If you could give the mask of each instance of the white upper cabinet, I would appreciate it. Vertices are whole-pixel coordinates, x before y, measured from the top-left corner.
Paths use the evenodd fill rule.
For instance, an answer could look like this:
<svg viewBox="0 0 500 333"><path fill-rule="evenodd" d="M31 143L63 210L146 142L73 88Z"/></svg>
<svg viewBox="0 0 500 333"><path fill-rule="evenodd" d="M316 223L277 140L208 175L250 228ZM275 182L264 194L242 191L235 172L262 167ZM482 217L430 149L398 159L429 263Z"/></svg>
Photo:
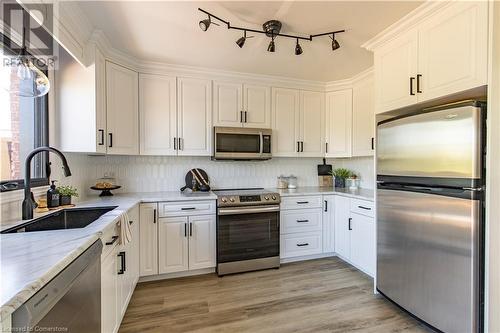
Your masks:
<svg viewBox="0 0 500 333"><path fill-rule="evenodd" d="M280 88L272 88L272 125L273 133L272 144L273 156L286 156L290 157L297 156L300 146L299 142L300 128L299 121L300 123L300 92L299 90Z"/></svg>
<svg viewBox="0 0 500 333"><path fill-rule="evenodd" d="M348 89L332 92L327 92L326 97L326 157L350 157L351 155L352 118L352 89Z"/></svg>
<svg viewBox="0 0 500 333"><path fill-rule="evenodd" d="M244 97L243 102L244 120L243 127L262 128L271 128L271 96L270 87L266 86L245 84L243 86L243 95Z"/></svg>
<svg viewBox="0 0 500 333"><path fill-rule="evenodd" d="M174 146L177 135L176 84L176 78L168 76L145 74L139 74L139 104L140 126L140 155L176 155L176 151Z"/></svg>
<svg viewBox="0 0 500 333"><path fill-rule="evenodd" d="M455 1L444 4L424 19L420 19L412 30L400 34L395 38L374 49L374 56L376 87L376 113L379 113L426 101L482 86L487 84L488 36L488 1Z"/></svg>
<svg viewBox="0 0 500 333"><path fill-rule="evenodd" d="M301 91L300 96L300 146L300 156L309 157L321 157L324 155L325 141L325 96L323 92Z"/></svg>
<svg viewBox="0 0 500 333"><path fill-rule="evenodd" d="M213 116L214 126L242 127L263 128L269 128L271 115L270 108L270 87L265 86L222 81L214 81L214 95L213 99L214 103Z"/></svg>
<svg viewBox="0 0 500 333"><path fill-rule="evenodd" d="M488 1L460 1L423 22L419 29L418 71L420 84L419 100L427 100L487 84L488 22Z"/></svg>
<svg viewBox="0 0 500 333"><path fill-rule="evenodd" d="M355 83L353 89L352 136L352 156L372 156L374 151L374 140L375 118L374 114L375 110L374 91L374 81L372 76L369 77L360 81Z"/></svg>
<svg viewBox="0 0 500 333"><path fill-rule="evenodd" d="M214 109L213 116L214 126L241 127L244 121L243 108L243 89L242 84L222 81L214 81Z"/></svg>
<svg viewBox="0 0 500 333"><path fill-rule="evenodd" d="M416 84L417 64L417 55L418 35L416 29L398 37L375 52L374 57L376 84L376 93L377 113L395 109L408 105L413 104L417 102Z"/></svg>
<svg viewBox="0 0 500 333"><path fill-rule="evenodd" d="M177 90L178 124L177 132L178 134L177 151L178 155L189 156L211 156L212 152L212 133L211 80L188 78L178 78Z"/></svg>
<svg viewBox="0 0 500 333"><path fill-rule="evenodd" d="M107 140L107 151L109 154L134 155L139 155L139 135L138 94L138 73L129 69L110 62L106 62L106 82L107 128L108 135Z"/></svg>

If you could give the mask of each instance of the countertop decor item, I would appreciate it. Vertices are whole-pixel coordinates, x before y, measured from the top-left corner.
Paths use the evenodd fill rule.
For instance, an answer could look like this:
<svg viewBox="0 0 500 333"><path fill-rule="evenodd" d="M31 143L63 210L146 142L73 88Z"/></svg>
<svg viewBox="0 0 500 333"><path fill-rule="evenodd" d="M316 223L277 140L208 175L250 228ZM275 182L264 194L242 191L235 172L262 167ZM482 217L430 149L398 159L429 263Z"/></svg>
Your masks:
<svg viewBox="0 0 500 333"><path fill-rule="evenodd" d="M359 188L360 184L360 180L356 174L352 173L352 175L348 178L346 180L346 187L347 187L351 190L356 190Z"/></svg>
<svg viewBox="0 0 500 333"><path fill-rule="evenodd" d="M203 169L195 168L190 170L186 173L185 180L185 185L180 190L181 192L188 188L194 191L198 191L206 192L210 191L210 184L208 175Z"/></svg>
<svg viewBox="0 0 500 333"><path fill-rule="evenodd" d="M106 188L97 187L95 186L91 186L93 187L89 187L93 190L101 191L100 197L108 196L112 196L114 195L110 192L113 190L116 190L122 187L120 186L114 186Z"/></svg>
<svg viewBox="0 0 500 333"><path fill-rule="evenodd" d="M293 175L290 175L288 178L288 187L289 189L293 189L297 188L297 177Z"/></svg>
<svg viewBox="0 0 500 333"><path fill-rule="evenodd" d="M334 177L335 183L335 187L344 188L345 186L345 180L351 176L352 172L349 170L345 168L337 168L333 170L332 171L332 176Z"/></svg>
<svg viewBox="0 0 500 333"><path fill-rule="evenodd" d="M60 197L60 206L65 206L72 205L72 197L78 197L79 195L77 189L74 187L68 185L66 186L61 186L58 188Z"/></svg>
<svg viewBox="0 0 500 333"><path fill-rule="evenodd" d="M288 188L288 184L287 177L280 175L281 176L277 177L277 188L280 189L284 189Z"/></svg>
<svg viewBox="0 0 500 333"><path fill-rule="evenodd" d="M100 195L98 195L102 197L105 196L114 196L111 192L112 190L116 190L122 187L118 186L114 177L110 177L105 175L104 177L100 178L97 180L95 185L90 188L93 190L98 190L102 191Z"/></svg>
<svg viewBox="0 0 500 333"><path fill-rule="evenodd" d="M325 186L333 186L333 177L331 173L332 173L332 165L328 164L326 164L326 160L327 159L323 158L323 164L321 164L317 166L318 170L318 185L322 187Z"/></svg>

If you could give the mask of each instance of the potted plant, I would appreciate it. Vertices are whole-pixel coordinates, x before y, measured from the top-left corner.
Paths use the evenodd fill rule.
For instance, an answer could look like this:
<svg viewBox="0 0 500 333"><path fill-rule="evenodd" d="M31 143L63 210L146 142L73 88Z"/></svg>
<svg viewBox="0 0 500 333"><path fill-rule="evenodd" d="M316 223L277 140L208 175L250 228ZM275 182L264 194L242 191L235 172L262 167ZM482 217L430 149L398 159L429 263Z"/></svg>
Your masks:
<svg viewBox="0 0 500 333"><path fill-rule="evenodd" d="M79 196L76 188L71 186L59 186L58 189L60 197L60 205L63 206L67 205L71 205L72 202L71 198L73 197L77 197Z"/></svg>
<svg viewBox="0 0 500 333"><path fill-rule="evenodd" d="M351 171L345 168L337 168L333 170L332 171L331 173L334 178L335 186L335 187L344 188L345 186L345 180L351 176Z"/></svg>

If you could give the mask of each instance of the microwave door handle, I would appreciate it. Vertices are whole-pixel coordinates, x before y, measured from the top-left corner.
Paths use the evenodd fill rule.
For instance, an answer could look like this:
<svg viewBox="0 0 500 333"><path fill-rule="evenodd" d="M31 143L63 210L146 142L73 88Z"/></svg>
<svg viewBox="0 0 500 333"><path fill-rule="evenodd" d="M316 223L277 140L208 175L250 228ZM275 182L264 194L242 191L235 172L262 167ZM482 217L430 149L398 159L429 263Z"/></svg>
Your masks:
<svg viewBox="0 0 500 333"><path fill-rule="evenodd" d="M261 132L259 132L260 140L260 154L262 157L263 153L263 133Z"/></svg>

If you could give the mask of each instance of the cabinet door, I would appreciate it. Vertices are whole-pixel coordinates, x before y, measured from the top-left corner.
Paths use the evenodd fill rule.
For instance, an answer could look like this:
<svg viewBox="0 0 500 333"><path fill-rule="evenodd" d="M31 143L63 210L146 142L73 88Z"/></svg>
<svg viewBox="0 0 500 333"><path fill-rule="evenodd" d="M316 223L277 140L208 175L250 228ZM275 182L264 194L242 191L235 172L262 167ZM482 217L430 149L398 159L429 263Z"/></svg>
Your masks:
<svg viewBox="0 0 500 333"><path fill-rule="evenodd" d="M176 78L168 76L145 74L139 74L139 104L140 126L140 155L176 155L176 151L174 148L174 140L177 136L176 84Z"/></svg>
<svg viewBox="0 0 500 333"><path fill-rule="evenodd" d="M374 84L373 77L368 78L355 84L353 88L353 110L352 115L353 119L352 130L352 156L373 156L374 141L375 118L374 113L375 109L374 90Z"/></svg>
<svg viewBox="0 0 500 333"><path fill-rule="evenodd" d="M420 81L420 87L421 93L418 94L419 101L423 101L438 97L447 95L487 84L488 32L488 1L466 1L455 3L429 19L420 26L419 33L418 73L421 74Z"/></svg>
<svg viewBox="0 0 500 333"><path fill-rule="evenodd" d="M335 196L334 203L334 215L335 219L334 224L334 238L335 252L340 256L350 261L351 252L350 254L351 246L351 237L350 235L352 227L350 220L350 199L346 197L339 196Z"/></svg>
<svg viewBox="0 0 500 333"><path fill-rule="evenodd" d="M137 207L128 212L130 220L129 222L130 224L132 238L130 244L130 251L129 258L127 261L127 268L130 273L130 288L129 293L132 294L136 284L139 277L140 257L140 244L139 207Z"/></svg>
<svg viewBox="0 0 500 333"><path fill-rule="evenodd" d="M300 107L299 103L300 97L300 91L291 89L277 88L272 88L272 128L273 132L272 143L273 156L294 157L298 155L298 144L300 132Z"/></svg>
<svg viewBox="0 0 500 333"><path fill-rule="evenodd" d="M158 244L159 254L159 273L161 274L185 271L189 269L188 260L188 239L189 235L188 224L188 217L175 217L171 218L159 218L159 240Z"/></svg>
<svg viewBox="0 0 500 333"><path fill-rule="evenodd" d="M417 48L418 40L416 31L413 30L398 37L374 53L374 59L375 77L377 82L376 89L376 113L380 113L413 104L417 102L416 84L417 64ZM414 78L412 82L414 89L410 89L410 78Z"/></svg>
<svg viewBox="0 0 500 333"><path fill-rule="evenodd" d="M335 208L334 209L335 201L335 196L323 196L323 248L323 253L330 253L335 252L335 218L334 214Z"/></svg>
<svg viewBox="0 0 500 333"><path fill-rule="evenodd" d="M239 127L243 125L244 117L242 113L243 109L243 87L241 83L214 81L214 105L213 116L214 126L220 126Z"/></svg>
<svg viewBox="0 0 500 333"><path fill-rule="evenodd" d="M139 229L140 237L140 276L158 275L158 239L157 216L156 212L157 210L157 203L140 204L140 231Z"/></svg>
<svg viewBox="0 0 500 333"><path fill-rule="evenodd" d="M207 80L188 78L178 78L178 136L179 140L178 155L189 156L212 156L212 135L211 92L211 81Z"/></svg>
<svg viewBox="0 0 500 333"><path fill-rule="evenodd" d="M117 267L115 250L105 258L101 264L101 333L112 333L117 331L118 327L117 294Z"/></svg>
<svg viewBox="0 0 500 333"><path fill-rule="evenodd" d="M190 270L214 267L216 266L216 219L215 215L206 215L204 216L193 216L189 217L189 268Z"/></svg>
<svg viewBox="0 0 500 333"><path fill-rule="evenodd" d="M139 135L138 96L138 73L126 68L110 62L106 62L106 84L107 128L108 135L107 142L107 150L108 154L134 155L138 155L139 151Z"/></svg>
<svg viewBox="0 0 500 333"><path fill-rule="evenodd" d="M101 153L106 153L106 63L105 59L103 55L99 49L95 48L95 84L96 90L95 94L96 110L96 152Z"/></svg>
<svg viewBox="0 0 500 333"><path fill-rule="evenodd" d="M309 157L323 157L325 150L325 125L324 127L325 119L325 96L323 92L301 91L300 96L300 135L301 147L300 156Z"/></svg>
<svg viewBox="0 0 500 333"><path fill-rule="evenodd" d="M351 157L352 128L352 90L350 89L326 93L326 157Z"/></svg>
<svg viewBox="0 0 500 333"><path fill-rule="evenodd" d="M351 239L351 254L350 259L353 264L365 272L373 277L375 274L376 257L375 236L375 223L373 218L354 213L350 214L352 219L351 226L352 224Z"/></svg>
<svg viewBox="0 0 500 333"><path fill-rule="evenodd" d="M117 303L118 319L118 323L120 323L125 313L128 303L128 299L130 292L130 276L131 274L129 270L130 248L130 243L125 246L118 246L118 252L115 256L117 261Z"/></svg>
<svg viewBox="0 0 500 333"><path fill-rule="evenodd" d="M243 111L247 113L244 114L244 127L261 128L271 128L271 114L270 87L266 86L244 84L243 89L243 97L244 95Z"/></svg>

